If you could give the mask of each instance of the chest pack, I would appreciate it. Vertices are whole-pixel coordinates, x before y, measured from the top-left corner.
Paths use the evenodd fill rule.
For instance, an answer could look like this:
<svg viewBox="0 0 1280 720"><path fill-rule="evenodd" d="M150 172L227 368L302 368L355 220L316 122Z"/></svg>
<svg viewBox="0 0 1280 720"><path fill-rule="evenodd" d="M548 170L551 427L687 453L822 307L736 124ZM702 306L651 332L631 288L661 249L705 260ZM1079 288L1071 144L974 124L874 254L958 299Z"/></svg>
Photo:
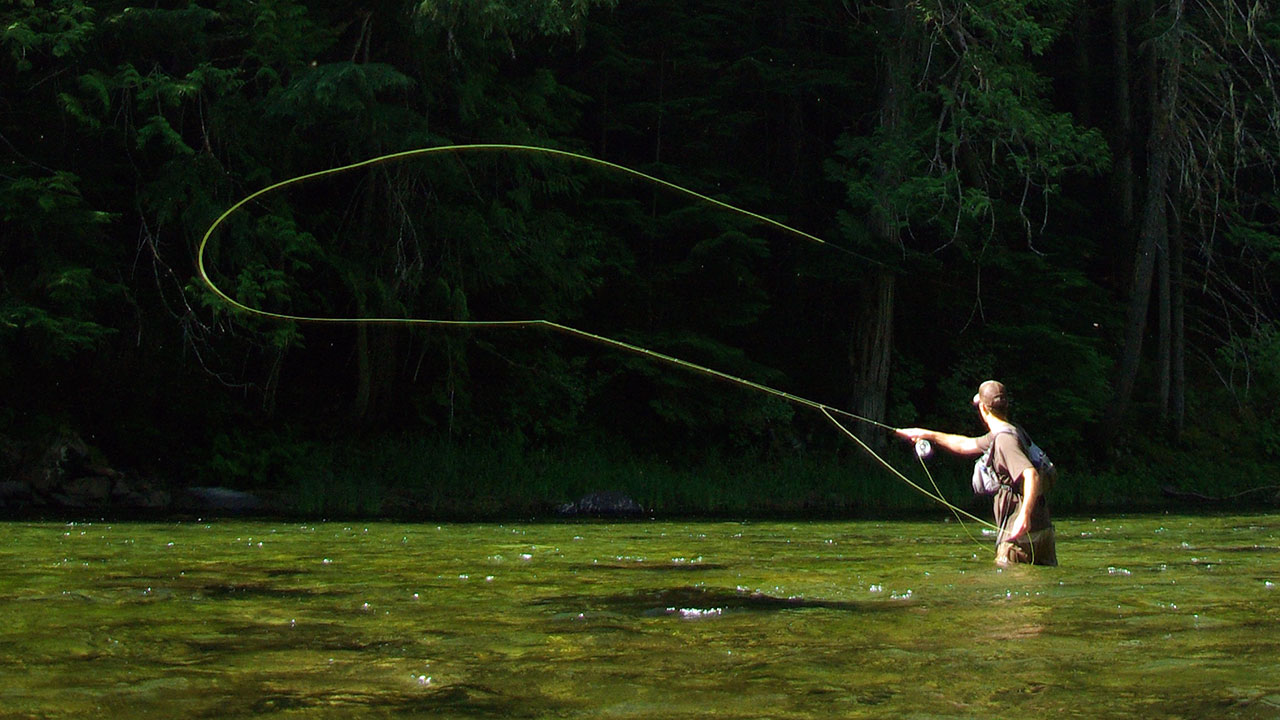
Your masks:
<svg viewBox="0 0 1280 720"><path fill-rule="evenodd" d="M1002 434L1014 434L1026 452L1028 458L1040 476L1042 485L1045 490L1051 487L1056 476L1056 469L1046 453L1038 446L1023 431L1001 430L993 434L990 445L975 462L972 479L972 488L976 495L994 495L1001 485L993 463L993 456L997 437Z"/></svg>

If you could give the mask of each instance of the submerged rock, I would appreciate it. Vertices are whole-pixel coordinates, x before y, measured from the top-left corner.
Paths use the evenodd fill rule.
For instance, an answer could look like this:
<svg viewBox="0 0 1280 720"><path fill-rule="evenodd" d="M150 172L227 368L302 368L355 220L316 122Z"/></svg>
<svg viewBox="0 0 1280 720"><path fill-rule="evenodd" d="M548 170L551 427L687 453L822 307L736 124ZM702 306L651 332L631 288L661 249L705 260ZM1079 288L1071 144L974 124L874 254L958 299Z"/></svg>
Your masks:
<svg viewBox="0 0 1280 720"><path fill-rule="evenodd" d="M265 503L257 496L251 493L220 487L191 487L183 490L175 501L175 506L182 510L208 512L246 513L265 509Z"/></svg>
<svg viewBox="0 0 1280 720"><path fill-rule="evenodd" d="M0 508L5 508L10 506L21 507L30 503L33 498L30 487L26 484L18 481L7 480L5 481L0 481Z"/></svg>
<svg viewBox="0 0 1280 720"><path fill-rule="evenodd" d="M598 491L587 494L574 502L567 503L558 507L558 513L562 516L625 517L638 517L644 514L645 510L639 503L624 493L617 491Z"/></svg>
<svg viewBox="0 0 1280 720"><path fill-rule="evenodd" d="M113 478L101 475L87 475L65 481L50 494L61 506L69 508L80 508L97 507L107 504L113 496L113 489L117 483Z"/></svg>

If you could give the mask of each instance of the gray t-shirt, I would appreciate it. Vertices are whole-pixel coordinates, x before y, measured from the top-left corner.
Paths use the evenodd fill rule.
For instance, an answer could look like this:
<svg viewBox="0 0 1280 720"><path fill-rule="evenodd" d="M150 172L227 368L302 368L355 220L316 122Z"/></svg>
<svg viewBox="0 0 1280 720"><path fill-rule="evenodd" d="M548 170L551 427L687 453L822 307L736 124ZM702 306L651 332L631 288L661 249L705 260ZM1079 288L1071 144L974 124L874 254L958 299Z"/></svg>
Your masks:
<svg viewBox="0 0 1280 720"><path fill-rule="evenodd" d="M994 440L995 446L991 456L991 465L1002 484L1013 486L1020 492L1022 475L1032 464L1018 436L1021 432L1019 429L1018 433L1009 432L989 433L978 440L978 448L985 453Z"/></svg>
<svg viewBox="0 0 1280 720"><path fill-rule="evenodd" d="M1019 427L1016 433L1007 432L989 433L978 440L978 447L984 452L994 443L991 459L991 464L1002 486L995 496L994 501L997 524L1003 526L1017 511L1023 500L1023 475L1027 468L1033 467L1023 443L1029 444L1029 439ZM1035 532L1051 525L1045 487L1041 487L1036 504L1031 510L1029 531Z"/></svg>

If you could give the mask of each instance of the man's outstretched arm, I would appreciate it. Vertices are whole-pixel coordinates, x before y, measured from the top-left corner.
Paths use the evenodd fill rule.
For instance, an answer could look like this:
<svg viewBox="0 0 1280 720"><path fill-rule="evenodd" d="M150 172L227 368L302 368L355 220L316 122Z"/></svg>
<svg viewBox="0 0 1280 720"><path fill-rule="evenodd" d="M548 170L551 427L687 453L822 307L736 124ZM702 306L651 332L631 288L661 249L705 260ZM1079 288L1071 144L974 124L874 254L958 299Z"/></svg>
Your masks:
<svg viewBox="0 0 1280 720"><path fill-rule="evenodd" d="M902 428L895 431L898 435L914 441L922 438L947 450L958 455L971 456L981 454L982 450L978 444L982 437L970 437L920 428Z"/></svg>

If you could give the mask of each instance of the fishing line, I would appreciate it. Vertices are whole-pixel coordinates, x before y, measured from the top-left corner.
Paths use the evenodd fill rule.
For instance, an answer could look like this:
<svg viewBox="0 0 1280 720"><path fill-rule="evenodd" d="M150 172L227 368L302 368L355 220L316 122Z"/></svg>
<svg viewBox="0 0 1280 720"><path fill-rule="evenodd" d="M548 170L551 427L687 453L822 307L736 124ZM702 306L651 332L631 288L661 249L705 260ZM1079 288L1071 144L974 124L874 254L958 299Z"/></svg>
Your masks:
<svg viewBox="0 0 1280 720"><path fill-rule="evenodd" d="M249 306L228 295L210 277L205 260L210 241L217 229L231 216L247 204L269 193L314 179L399 160L436 154L495 153L528 153L562 158L594 165L631 176L766 225L791 236L837 250L865 262L882 265L876 261L770 218L732 205L648 174L618 164L568 151L542 147L512 144L470 144L429 147L388 154L341 166L309 173L272 184L254 192L238 201L217 217L204 234L197 249L197 270L204 285L226 305L245 313L275 320L317 324L365 324L510 329L530 328L548 330L652 359L779 398L794 404L817 410L899 479L933 500L984 525L995 526L957 507L945 499L940 492L930 492L905 476L835 418L840 416L892 431L898 429L884 423L768 386L640 346L545 319L461 320L397 317L335 317L309 316L271 311Z"/></svg>
<svg viewBox="0 0 1280 720"><path fill-rule="evenodd" d="M932 446L929 441L923 438L918 438L914 447L915 453L925 473L936 493L940 496L941 491L927 465L926 460L932 453ZM952 512L961 528L971 541L985 549L989 549L989 546L981 542L971 533L954 506L948 503L948 507Z"/></svg>
<svg viewBox="0 0 1280 720"><path fill-rule="evenodd" d="M921 463L934 488L935 492L930 491L910 479L873 450L860 438L832 416L824 405L822 409L823 414L847 436L859 445L894 475L920 493L948 507L956 516L958 520L962 514L981 524L987 525L995 529L995 525L964 510L947 501L943 496L922 458ZM860 419L855 415L851 416Z"/></svg>

